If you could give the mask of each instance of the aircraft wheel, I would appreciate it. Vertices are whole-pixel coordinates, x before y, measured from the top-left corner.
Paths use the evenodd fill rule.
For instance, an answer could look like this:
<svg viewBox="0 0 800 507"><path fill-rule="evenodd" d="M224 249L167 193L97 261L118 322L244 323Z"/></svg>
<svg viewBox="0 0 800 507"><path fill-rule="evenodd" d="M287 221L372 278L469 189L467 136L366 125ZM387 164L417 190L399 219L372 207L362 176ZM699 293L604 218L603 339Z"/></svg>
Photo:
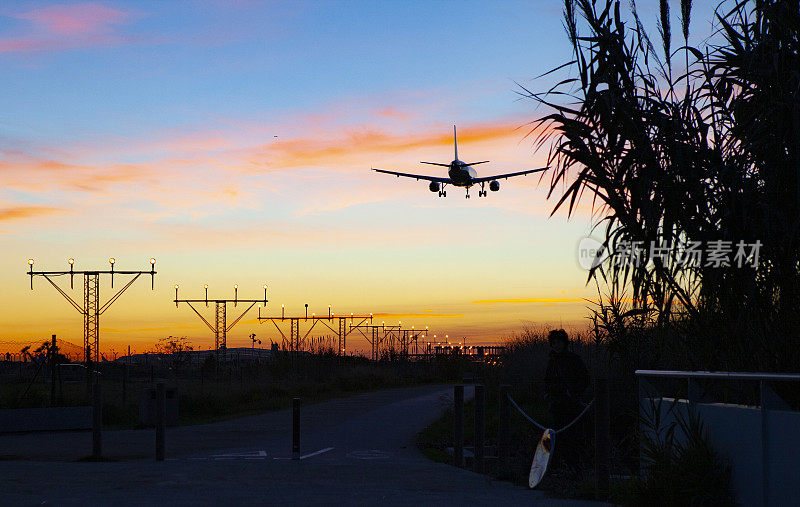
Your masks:
<svg viewBox="0 0 800 507"><path fill-rule="evenodd" d="M446 197L446 191L443 191L442 194L443 197Z"/></svg>

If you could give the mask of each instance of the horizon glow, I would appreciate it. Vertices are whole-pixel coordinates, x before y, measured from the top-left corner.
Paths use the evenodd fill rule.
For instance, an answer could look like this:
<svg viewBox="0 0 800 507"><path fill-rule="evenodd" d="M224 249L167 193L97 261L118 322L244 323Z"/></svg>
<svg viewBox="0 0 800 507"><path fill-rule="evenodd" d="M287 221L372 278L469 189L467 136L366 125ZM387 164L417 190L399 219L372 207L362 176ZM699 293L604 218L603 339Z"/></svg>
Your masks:
<svg viewBox="0 0 800 507"><path fill-rule="evenodd" d="M117 270L149 270L151 257L157 259L154 291L140 278L100 319L101 353L144 352L163 336L186 336L199 349L213 345L213 335L188 307L174 308L174 284L180 284L181 297L203 298L206 283L210 297L232 297L235 283L240 298L259 299L267 283L270 299L264 314L302 315L306 303L317 314L369 313L473 344L501 342L528 325L585 329L590 301L598 295L577 262L577 243L591 232L591 204L583 202L569 221L563 211L549 217L556 200L548 200L549 174L502 180L500 191L465 199L463 189L450 187L446 198L438 198L424 183L370 172L370 167L425 174L443 174L445 169L418 164L422 160L447 163L452 159L452 124L458 125L459 159L492 161L476 167L480 176L545 166L547 146L535 152L528 123L546 113L519 96L520 87L546 91L552 81L534 79L572 56L561 26L560 4L549 2L345 2L276 3L211 1L194 3L90 1L57 3L11 2L0 9L0 64L4 69L0 131L0 244L3 248L0 351L11 351L53 335L77 345L82 344L82 317L41 277L30 291L26 259L34 258L36 269L68 270L71 257L76 269L106 269L112 256ZM250 347L253 332L266 348L281 337L269 323L257 324L255 307L228 335L228 347ZM76 300L82 299L83 279L76 277L74 291L63 278L60 285ZM351 333L347 351L366 349L366 343ZM102 279L101 302L113 294L107 279ZM228 310L229 324L243 307ZM115 291L128 279L115 276Z"/></svg>

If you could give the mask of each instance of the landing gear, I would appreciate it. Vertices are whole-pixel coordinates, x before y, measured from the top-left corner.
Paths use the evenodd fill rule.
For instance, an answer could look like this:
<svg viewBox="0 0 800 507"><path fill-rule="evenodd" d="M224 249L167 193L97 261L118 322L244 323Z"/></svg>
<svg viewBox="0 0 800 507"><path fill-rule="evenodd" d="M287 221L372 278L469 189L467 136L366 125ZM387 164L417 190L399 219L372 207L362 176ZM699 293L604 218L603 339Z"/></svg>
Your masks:
<svg viewBox="0 0 800 507"><path fill-rule="evenodd" d="M469 189L468 187L466 190L466 196L464 196L468 199L470 198Z"/></svg>
<svg viewBox="0 0 800 507"><path fill-rule="evenodd" d="M439 191L439 197L446 197L446 191Z"/></svg>
<svg viewBox="0 0 800 507"><path fill-rule="evenodd" d="M485 189L485 183L481 183L481 189L479 192L479 197L486 197L487 193L487 192Z"/></svg>

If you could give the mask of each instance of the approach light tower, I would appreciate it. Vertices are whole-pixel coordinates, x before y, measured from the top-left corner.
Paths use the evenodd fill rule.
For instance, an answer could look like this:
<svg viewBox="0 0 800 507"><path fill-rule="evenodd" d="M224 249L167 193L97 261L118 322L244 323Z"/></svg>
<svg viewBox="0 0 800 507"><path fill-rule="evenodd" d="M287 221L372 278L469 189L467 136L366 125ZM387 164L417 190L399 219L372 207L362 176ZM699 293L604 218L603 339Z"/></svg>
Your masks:
<svg viewBox="0 0 800 507"><path fill-rule="evenodd" d="M271 321L281 336L283 341L282 345L285 350L294 351L301 351L305 349L306 339L319 322L337 335L337 354L346 355L346 339L353 329L364 324L368 321L372 323L373 315L359 314L354 313L338 315L333 313L332 306L328 305L327 315L318 316L314 313L308 316L308 304L305 304L305 316L286 316L284 305L281 305L281 316L262 316L259 308L258 322ZM286 321L290 321L290 334L288 338L277 323ZM301 337L300 332L300 321L306 322L311 321L309 328ZM337 322L336 329L332 325L333 321ZM348 330L348 321L350 326Z"/></svg>
<svg viewBox="0 0 800 507"><path fill-rule="evenodd" d="M43 276L84 318L84 342L83 346L85 362L91 362L93 353L95 363L100 361L99 345L99 316L105 312L141 275L151 274L151 290L154 290L155 258L150 258L151 269L147 271L123 271L115 270L115 258L109 258L110 270L102 270L78 271L74 270L74 258L68 259L69 271L33 271L34 259L28 259L29 269L28 273L31 279L31 290L33 290L33 276ZM100 303L100 275L110 275L112 289L114 285L114 275L135 275L121 289L102 305ZM52 277L70 275L70 289L74 288L74 275L83 275L84 281L84 298L82 307L74 300L58 285L53 281Z"/></svg>
<svg viewBox="0 0 800 507"><path fill-rule="evenodd" d="M200 318L214 334L215 338L215 351L218 356L221 347L225 358L227 333L243 318L245 314L257 304L262 304L266 307L267 299L267 284L263 284L264 294L264 299L238 299L238 284L234 285L234 299L208 299L208 284L204 284L205 295L204 299L178 299L178 293L179 285L175 284L175 297L174 301L177 308L180 303L186 303ZM227 303L233 303L235 308L239 303L251 303L230 325L227 325ZM203 303L207 306L211 303L215 303L215 318L213 326L191 303Z"/></svg>

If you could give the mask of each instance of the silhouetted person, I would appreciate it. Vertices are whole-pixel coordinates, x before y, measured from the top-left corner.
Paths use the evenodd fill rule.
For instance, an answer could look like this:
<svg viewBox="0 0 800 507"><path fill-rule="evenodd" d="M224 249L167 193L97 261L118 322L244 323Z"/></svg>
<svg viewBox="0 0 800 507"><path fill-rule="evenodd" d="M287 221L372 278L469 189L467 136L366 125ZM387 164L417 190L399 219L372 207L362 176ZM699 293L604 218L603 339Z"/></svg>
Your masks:
<svg viewBox="0 0 800 507"><path fill-rule="evenodd" d="M589 379L586 367L578 355L568 350L569 338L565 330L560 329L550 331L548 338L551 350L545 377L545 395L552 416L554 429L558 430L570 423L580 414L584 407L580 400L580 396L584 393L588 385ZM555 454L569 466L574 467L578 465L578 448L582 435L583 421L579 421L568 430L557 435L555 443Z"/></svg>

